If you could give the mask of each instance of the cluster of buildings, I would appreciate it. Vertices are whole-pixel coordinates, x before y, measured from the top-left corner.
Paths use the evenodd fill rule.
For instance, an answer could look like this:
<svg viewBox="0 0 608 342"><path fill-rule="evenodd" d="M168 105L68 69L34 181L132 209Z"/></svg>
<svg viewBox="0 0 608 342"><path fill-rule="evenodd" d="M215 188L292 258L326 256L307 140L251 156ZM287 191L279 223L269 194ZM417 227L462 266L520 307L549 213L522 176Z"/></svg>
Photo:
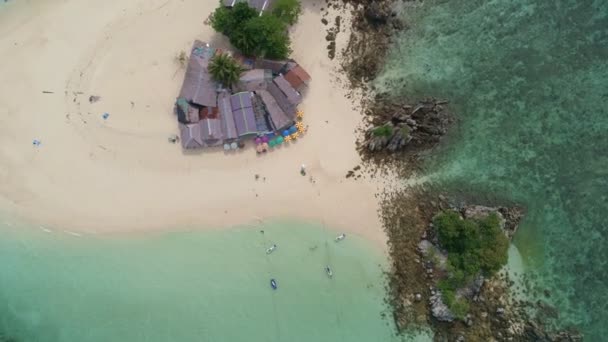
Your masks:
<svg viewBox="0 0 608 342"><path fill-rule="evenodd" d="M184 80L175 108L178 120L181 143L184 149L192 149L225 145L235 148L246 139L281 131L294 125L296 120L297 106L302 100L302 95L308 88L310 77L304 69L292 60L279 61L260 59L251 59L241 56L234 56L242 65L245 71L241 76L239 82L230 89L225 88L213 80L208 70L208 66L214 55L225 52L197 40L193 45Z"/></svg>

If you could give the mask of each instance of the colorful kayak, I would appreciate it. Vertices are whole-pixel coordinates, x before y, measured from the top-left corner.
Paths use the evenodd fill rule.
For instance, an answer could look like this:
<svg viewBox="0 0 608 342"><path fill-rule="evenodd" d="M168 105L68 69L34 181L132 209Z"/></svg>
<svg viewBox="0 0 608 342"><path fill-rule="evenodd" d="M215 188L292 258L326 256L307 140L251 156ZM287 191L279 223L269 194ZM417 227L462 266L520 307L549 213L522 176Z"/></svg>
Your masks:
<svg viewBox="0 0 608 342"><path fill-rule="evenodd" d="M339 235L335 238L335 241L338 242L345 239L346 235L343 233Z"/></svg>
<svg viewBox="0 0 608 342"><path fill-rule="evenodd" d="M273 253L276 249L277 248L276 244L274 244L266 250L266 253L269 254Z"/></svg>
<svg viewBox="0 0 608 342"><path fill-rule="evenodd" d="M271 288L274 290L276 290L278 287L276 282L275 279L271 279L270 282Z"/></svg>

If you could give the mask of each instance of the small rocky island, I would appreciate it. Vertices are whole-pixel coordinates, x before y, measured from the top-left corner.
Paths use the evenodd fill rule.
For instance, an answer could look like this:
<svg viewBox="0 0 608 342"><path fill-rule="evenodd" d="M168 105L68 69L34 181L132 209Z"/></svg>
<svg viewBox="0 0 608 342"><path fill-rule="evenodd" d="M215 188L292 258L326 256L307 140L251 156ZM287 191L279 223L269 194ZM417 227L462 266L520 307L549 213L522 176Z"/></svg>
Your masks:
<svg viewBox="0 0 608 342"><path fill-rule="evenodd" d="M389 238L389 245L393 263L393 269L389 278L391 292L389 300L394 310L394 319L399 329L405 331L431 324L437 341L582 341L582 335L574 329L563 330L555 329L552 320L558 316L557 310L540 298L519 295L504 268L508 260L507 252L511 241L524 214L524 210L518 207L490 207L479 205L455 204L443 195L436 196L432 191L418 189L412 193L394 193L384 199L382 215Z"/></svg>

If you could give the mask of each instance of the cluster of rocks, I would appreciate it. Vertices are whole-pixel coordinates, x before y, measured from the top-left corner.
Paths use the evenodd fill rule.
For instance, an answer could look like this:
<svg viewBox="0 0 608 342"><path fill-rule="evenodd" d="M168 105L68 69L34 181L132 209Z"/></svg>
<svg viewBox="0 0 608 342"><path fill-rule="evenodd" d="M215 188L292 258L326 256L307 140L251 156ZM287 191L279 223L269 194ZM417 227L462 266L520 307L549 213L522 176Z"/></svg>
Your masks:
<svg viewBox="0 0 608 342"><path fill-rule="evenodd" d="M440 292L435 288L436 278L431 274L445 274L447 255L439 246L433 225L431 222L423 234L417 249L423 260L428 260L423 265L427 271L430 293L428 301L429 312L437 334L450 340L463 341L491 340L502 341L528 341L567 342L582 341L582 334L575 330L552 331L546 322L558 317L557 309L541 301L535 304L523 301L514 300L511 296L510 281L506 274L487 279L480 274L468 284L456 290L456 298L466 299L470 307L469 312L465 317L457 318L444 302ZM440 210L449 208L458 211L464 219L482 219L493 213L497 215L502 229L509 239L513 237L524 214L523 209L518 207L491 207L479 205L454 206L449 204L444 196L440 196L439 201L432 204ZM537 313L533 318L529 314L532 307Z"/></svg>
<svg viewBox="0 0 608 342"><path fill-rule="evenodd" d="M415 105L406 104L390 101L379 95L375 101L368 105L367 115L371 118L372 125L365 133L364 140L359 146L370 152L386 151L395 152L411 146L413 151L429 148L435 146L446 132L451 119L443 107L447 102L433 99L427 99L419 102Z"/></svg>
<svg viewBox="0 0 608 342"><path fill-rule="evenodd" d="M343 3L349 4L354 8L351 33L346 51L343 67L347 71L349 78L354 85L360 85L364 82L372 80L377 76L384 62L392 36L395 32L403 29L404 25L394 9L394 5L392 0L343 0Z"/></svg>
<svg viewBox="0 0 608 342"><path fill-rule="evenodd" d="M333 60L335 58L336 50L336 40L337 36L341 29L341 17L337 16L335 19L334 26L327 30L327 34L325 39L329 42L327 47L328 53L328 57ZM328 23L327 19L323 18L321 22L325 25L329 24Z"/></svg>

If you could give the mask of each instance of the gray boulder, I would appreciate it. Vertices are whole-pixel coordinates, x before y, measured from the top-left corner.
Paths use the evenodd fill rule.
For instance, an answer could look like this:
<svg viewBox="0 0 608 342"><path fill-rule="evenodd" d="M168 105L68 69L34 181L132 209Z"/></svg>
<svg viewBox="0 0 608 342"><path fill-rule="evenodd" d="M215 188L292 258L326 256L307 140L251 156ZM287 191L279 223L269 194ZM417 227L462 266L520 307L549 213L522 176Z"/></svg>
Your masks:
<svg viewBox="0 0 608 342"><path fill-rule="evenodd" d="M500 226L504 231L506 220L502 214L500 213L499 208L489 207L478 205L468 206L463 208L462 213L465 219L475 219L477 220L487 218L490 214L495 213L498 217L500 222Z"/></svg>
<svg viewBox="0 0 608 342"><path fill-rule="evenodd" d="M429 300L431 308L431 312L434 318L435 318L439 321L450 322L454 321L455 317L454 315L443 301L442 299L441 292L437 291L433 296L431 296Z"/></svg>

